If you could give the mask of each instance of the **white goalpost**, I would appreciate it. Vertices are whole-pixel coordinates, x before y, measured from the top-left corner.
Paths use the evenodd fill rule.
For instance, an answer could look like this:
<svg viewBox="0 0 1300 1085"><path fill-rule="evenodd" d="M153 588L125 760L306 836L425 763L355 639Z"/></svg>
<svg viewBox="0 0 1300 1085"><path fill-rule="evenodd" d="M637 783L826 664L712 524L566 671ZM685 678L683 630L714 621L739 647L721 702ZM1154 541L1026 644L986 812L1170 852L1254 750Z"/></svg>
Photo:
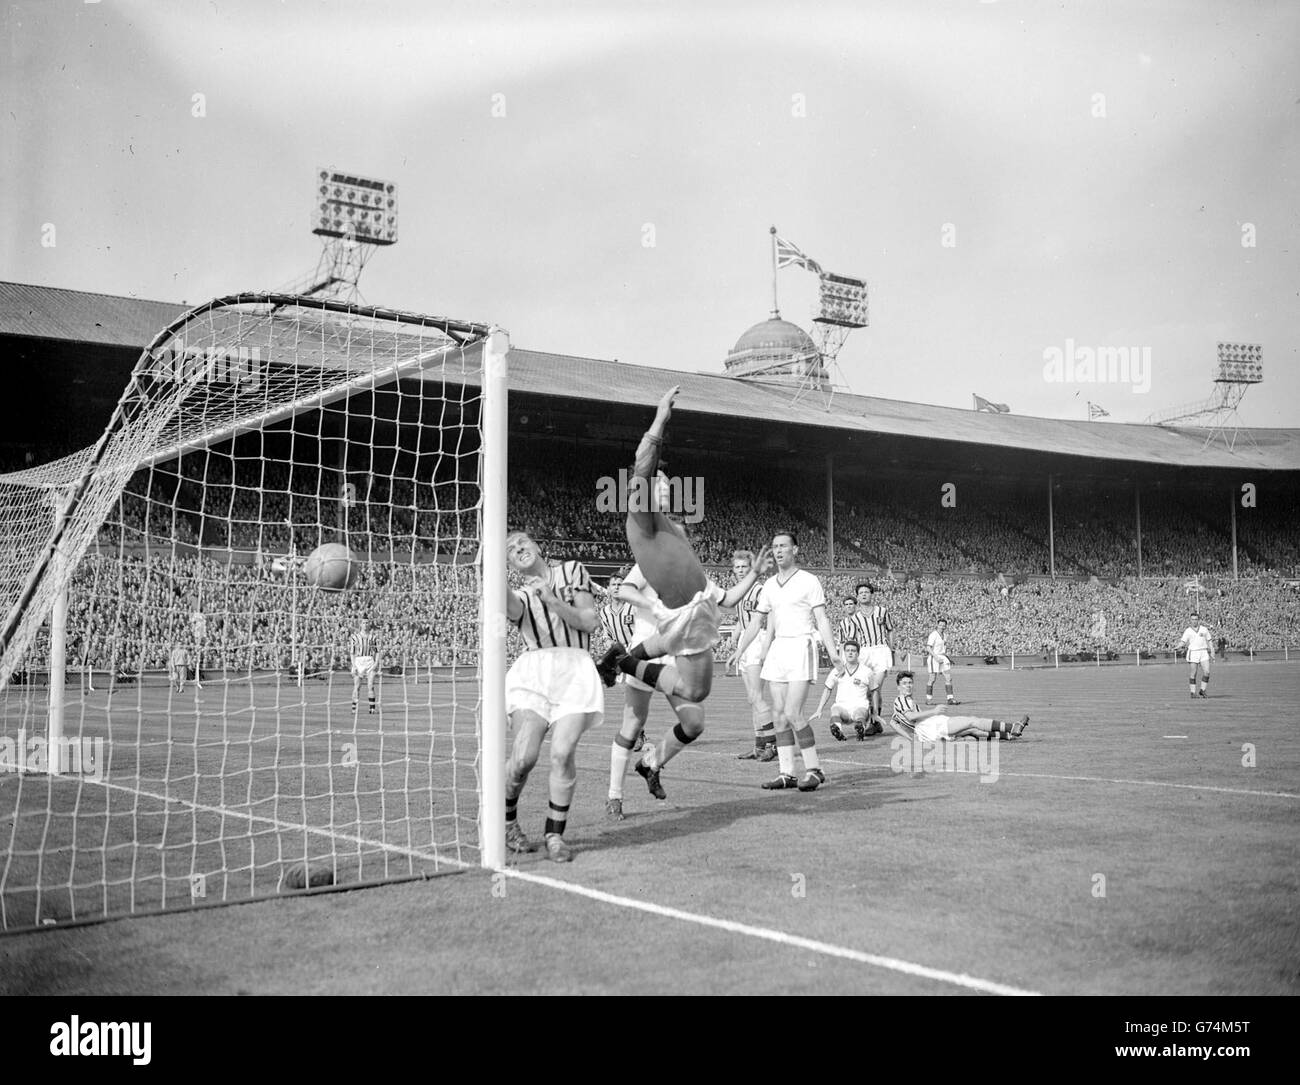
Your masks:
<svg viewBox="0 0 1300 1085"><path fill-rule="evenodd" d="M239 294L188 311L145 348L103 437L92 448L0 480L0 930L252 898L303 887L370 884L504 862L506 334L486 325L285 294ZM373 708L365 676L353 683L351 638L365 618L377 664Z"/></svg>

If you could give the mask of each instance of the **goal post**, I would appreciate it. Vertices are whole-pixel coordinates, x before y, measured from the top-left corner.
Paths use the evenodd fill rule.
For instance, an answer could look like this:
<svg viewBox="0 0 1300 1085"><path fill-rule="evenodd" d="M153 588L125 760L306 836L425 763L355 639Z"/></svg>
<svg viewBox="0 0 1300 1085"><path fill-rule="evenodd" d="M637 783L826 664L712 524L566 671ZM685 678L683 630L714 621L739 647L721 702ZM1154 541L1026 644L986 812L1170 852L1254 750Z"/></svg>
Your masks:
<svg viewBox="0 0 1300 1085"><path fill-rule="evenodd" d="M490 326L320 298L261 293L231 295L191 310L161 331L142 353L102 438L90 449L0 480L0 930L247 898L298 888L378 882L504 862L505 373L508 337ZM67 668L108 678L103 686L62 687Z"/></svg>

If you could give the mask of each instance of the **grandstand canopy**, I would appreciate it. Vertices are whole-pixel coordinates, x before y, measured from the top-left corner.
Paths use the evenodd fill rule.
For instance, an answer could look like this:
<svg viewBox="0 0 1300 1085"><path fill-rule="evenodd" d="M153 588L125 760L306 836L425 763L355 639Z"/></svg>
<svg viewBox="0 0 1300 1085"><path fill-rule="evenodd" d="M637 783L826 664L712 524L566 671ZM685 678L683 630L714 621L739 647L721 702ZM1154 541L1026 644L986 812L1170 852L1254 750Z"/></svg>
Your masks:
<svg viewBox="0 0 1300 1085"><path fill-rule="evenodd" d="M1206 431L1130 424L1057 420L965 410L840 393L806 392L797 399L789 384L676 371L521 349L511 354L511 434L624 444L636 441L666 387L681 384L674 440L710 453L773 457L783 467L824 465L826 454L834 454L835 471L942 472L1023 478L1052 472L1147 477L1172 469L1300 472L1300 429L1244 429L1233 450L1206 441ZM48 430L51 420L65 418L81 427L74 438L84 444L101 432L144 344L187 307L176 304L0 282L0 338L18 380L9 441ZM469 379L464 373L437 371L428 376L453 381ZM746 333L736 350L753 334L775 322L767 321Z"/></svg>

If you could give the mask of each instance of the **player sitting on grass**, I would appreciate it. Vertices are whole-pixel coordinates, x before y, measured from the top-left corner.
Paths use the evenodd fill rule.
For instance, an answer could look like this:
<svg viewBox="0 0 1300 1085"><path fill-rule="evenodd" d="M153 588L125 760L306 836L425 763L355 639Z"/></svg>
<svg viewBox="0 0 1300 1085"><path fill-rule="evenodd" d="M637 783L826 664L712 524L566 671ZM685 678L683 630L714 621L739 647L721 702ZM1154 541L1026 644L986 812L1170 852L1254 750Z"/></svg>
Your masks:
<svg viewBox="0 0 1300 1085"><path fill-rule="evenodd" d="M859 643L854 639L845 639L841 646L844 667L842 671L833 669L827 677L824 690L816 710L810 718L809 723L820 719L828 700L834 695L831 711L830 733L838 742L847 740L843 728L851 727L856 733L858 740L862 741L867 737L872 715L868 691L867 676L859 661ZM873 733L881 733L878 725Z"/></svg>
<svg viewBox="0 0 1300 1085"><path fill-rule="evenodd" d="M970 737L978 739L1015 739L1021 737L1029 724L1029 716L1025 715L1014 726L999 720L947 715L947 706L938 706L925 710L920 709L913 698L914 673L910 671L903 671L896 677L899 692L894 701L891 724L900 735L923 742L935 742Z"/></svg>

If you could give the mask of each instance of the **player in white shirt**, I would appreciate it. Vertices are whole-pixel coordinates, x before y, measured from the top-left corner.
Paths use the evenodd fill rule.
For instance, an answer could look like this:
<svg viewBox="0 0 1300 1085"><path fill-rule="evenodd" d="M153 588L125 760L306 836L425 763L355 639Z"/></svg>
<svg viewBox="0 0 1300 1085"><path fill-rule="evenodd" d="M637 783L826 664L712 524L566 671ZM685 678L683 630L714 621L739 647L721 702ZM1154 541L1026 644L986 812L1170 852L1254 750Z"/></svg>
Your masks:
<svg viewBox="0 0 1300 1085"><path fill-rule="evenodd" d="M937 622L937 627L929 636L927 642L927 652L928 680L926 690L926 705L930 706L936 677L943 674L946 696L946 704L951 705L959 705L959 701L955 700L951 672L951 662L947 654L946 639L947 619L940 618Z"/></svg>
<svg viewBox="0 0 1300 1085"><path fill-rule="evenodd" d="M606 809L606 820L617 822L624 820L623 803L623 782L630 755L642 749L642 739L654 688L631 674L625 674L624 679L625 702L622 726L611 744L610 761L610 780ZM636 565L619 582L618 601L631 613L633 620L630 635L613 639L625 648L645 641L655 634L654 612L659 596L645 579ZM680 724L688 728L702 725L702 707L671 694L667 698ZM649 791L655 798L663 799L667 796L656 776ZM672 663L671 657L661 657L651 662L662 664Z"/></svg>
<svg viewBox="0 0 1300 1085"><path fill-rule="evenodd" d="M183 692L189 664L189 656L186 647L178 642L171 651L169 659L169 676L173 689L177 692Z"/></svg>
<svg viewBox="0 0 1300 1085"><path fill-rule="evenodd" d="M1030 722L1027 714L1014 726L1000 720L947 715L945 706L938 706L922 711L913 698L914 674L910 671L903 671L897 676L898 694L893 703L891 726L903 737L925 743L930 743L968 737L983 739L1017 739L1023 735Z"/></svg>
<svg viewBox="0 0 1300 1085"><path fill-rule="evenodd" d="M764 664L759 675L768 682L776 715L775 724L780 775L762 786L766 789L787 789L814 790L827 780L820 767L813 730L802 716L807 694L817 676L817 646L813 634L818 632L834 667L840 663L826 610L826 598L819 578L797 565L798 543L792 532L780 532L774 536L771 549L777 572L764 583L757 610L762 622ZM797 745L806 770L802 781L794 775L794 758ZM752 638L758 635L759 627L755 624L745 633L738 650L743 654Z"/></svg>
<svg viewBox="0 0 1300 1085"><path fill-rule="evenodd" d="M1190 626L1185 630L1179 642L1179 647L1185 647L1189 666L1189 693L1192 698L1207 698L1206 690L1210 674L1210 665L1215 655L1211 631L1201 623L1198 614L1192 613ZM1198 668L1201 673L1200 677L1199 692L1197 686Z"/></svg>
<svg viewBox="0 0 1300 1085"><path fill-rule="evenodd" d="M725 663L728 668L734 665L744 682L751 709L754 732L754 749L738 757L742 759L769 762L777 758L773 710L766 686L760 675L762 664L761 641L755 636L742 658L737 647L746 632L757 620L757 608L762 585L756 580L736 606L736 649ZM754 563L754 554L748 550L738 550L733 553L733 573L737 584L747 576Z"/></svg>
<svg viewBox="0 0 1300 1085"><path fill-rule="evenodd" d="M859 664L859 642L850 638L842 642L843 671L834 669L828 674L820 701L809 723L820 719L828 701L834 696L831 712L830 732L837 741L846 741L845 728L851 726L860 742L867 738L867 726L871 716L871 708L866 670Z"/></svg>
<svg viewBox="0 0 1300 1085"><path fill-rule="evenodd" d="M549 809L544 831L548 858L558 862L571 861L574 853L563 837L577 777L576 750L583 733L602 722L605 696L588 648L597 620L590 578L581 562L547 563L536 544L525 532L512 532L506 540L508 566L522 579L523 587L507 593L507 616L523 636L526 648L509 669L506 680L506 707L515 735L506 769L506 845L514 853L536 850L516 821L518 798L539 756L542 740L550 733Z"/></svg>
<svg viewBox="0 0 1300 1085"><path fill-rule="evenodd" d="M656 633L627 651L615 643L596 666L606 685L612 685L618 670L688 704L676 707L679 721L658 745L647 745L635 768L655 798L666 798L659 780L661 768L701 734L705 723L702 705L711 690L714 665L713 647L720 635L721 607L733 607L743 598L769 557L766 548L760 552L756 565L740 583L725 591L706 575L682 527L666 516L667 478L658 470L664 432L679 388L675 386L662 396L653 422L636 449L626 523L627 541L642 575L660 598L651 607ZM655 663L659 656L673 656L672 663Z"/></svg>

